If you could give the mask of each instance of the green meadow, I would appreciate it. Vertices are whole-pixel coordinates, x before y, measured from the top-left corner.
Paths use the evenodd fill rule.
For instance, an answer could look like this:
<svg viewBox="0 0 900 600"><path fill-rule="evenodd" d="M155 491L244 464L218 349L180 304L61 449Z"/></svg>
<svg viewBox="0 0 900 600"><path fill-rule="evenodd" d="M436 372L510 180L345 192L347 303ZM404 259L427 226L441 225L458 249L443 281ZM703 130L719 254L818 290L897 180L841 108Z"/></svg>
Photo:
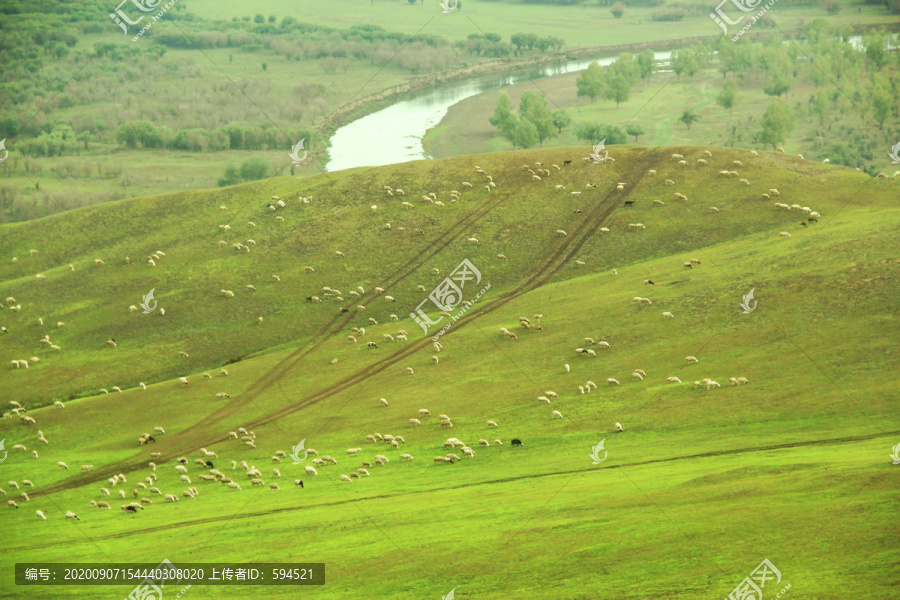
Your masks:
<svg viewBox="0 0 900 600"><path fill-rule="evenodd" d="M18 502L0 515L2 597L105 598L127 596L134 586L12 587L12 565L24 562L324 562L327 584L311 588L193 586L183 597L440 598L454 590L457 598L556 600L725 597L766 558L783 576L764 596L825 599L891 597L899 573L896 548L897 470L888 455L899 440L897 389L898 181L782 154L706 145L654 148L627 145L610 148L615 163L587 164L574 146L474 155L294 178L284 176L232 187L109 202L23 223L0 225L0 364L0 397L25 407L34 424L10 413L0 424L8 457L0 466L4 499ZM464 299L490 283L490 289L440 338L441 351L408 315L465 259L477 267L482 279L464 286ZM288 452L301 441L338 462L309 475L289 458L273 461L276 451ZM201 447L216 453L215 467L242 486L240 491L199 479ZM476 456L449 464L435 463L450 435L472 447ZM378 454L391 460L349 483L340 479ZM775 209L774 201L811 208L822 216L804 227L806 212ZM159 480L145 483L180 498L173 504L139 486L153 471ZM365 439L376 432L403 436L399 449ZM234 460L258 467L266 486L255 486ZM136 496L153 500L134 516L119 509ZM153 312L130 311L152 288L157 304ZM242 426L255 433L254 448L228 435ZM166 431L145 447L137 439L156 426ZM183 455L192 484L184 483L174 465ZM603 440L605 460L595 465L591 451ZM755 309L746 314L740 305L752 288ZM736 168L749 187L717 172ZM266 207L275 195L287 205L273 212ZM111 487L106 480L121 472L128 480ZM452 418L452 430L437 424L440 413ZM91 507L90 500L110 502L110 511ZM200 490L196 499L182 496L190 484ZM539 162L551 175L533 180ZM10 362L34 358L27 370ZM721 387L694 386L708 377ZM537 398L554 390L549 406ZM149 453L161 453L152 472Z"/></svg>

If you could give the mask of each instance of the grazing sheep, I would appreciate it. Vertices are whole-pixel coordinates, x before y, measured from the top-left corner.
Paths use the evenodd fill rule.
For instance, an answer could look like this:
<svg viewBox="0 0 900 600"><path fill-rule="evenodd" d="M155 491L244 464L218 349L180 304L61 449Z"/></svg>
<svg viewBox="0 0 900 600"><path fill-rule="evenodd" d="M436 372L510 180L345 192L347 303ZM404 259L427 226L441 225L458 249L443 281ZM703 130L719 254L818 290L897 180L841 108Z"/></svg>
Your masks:
<svg viewBox="0 0 900 600"><path fill-rule="evenodd" d="M693 356L688 356L687 355L686 360L688 363L697 363L699 362L697 358Z"/></svg>
<svg viewBox="0 0 900 600"><path fill-rule="evenodd" d="M65 518L68 519L72 519L79 520L80 522L80 518L77 515L77 514L72 511L67 511L65 514Z"/></svg>
<svg viewBox="0 0 900 600"><path fill-rule="evenodd" d="M612 378L609 378L606 380L608 385L620 385L620 384L616 379Z"/></svg>
<svg viewBox="0 0 900 600"><path fill-rule="evenodd" d="M63 462L58 462L56 463L58 467L68 470L68 466Z"/></svg>
<svg viewBox="0 0 900 600"><path fill-rule="evenodd" d="M792 237L790 233L788 232L784 232L784 231L779 233L780 236L783 237L789 238Z"/></svg>
<svg viewBox="0 0 900 600"><path fill-rule="evenodd" d="M633 378L642 381L644 377L644 376L637 372L633 372L632 375Z"/></svg>
<svg viewBox="0 0 900 600"><path fill-rule="evenodd" d="M621 424L617 422L615 424L617 434L619 432L623 432L624 430Z"/></svg>
<svg viewBox="0 0 900 600"><path fill-rule="evenodd" d="M563 417L563 416L559 411L555 410L551 413L555 419L556 418L562 419Z"/></svg>
<svg viewBox="0 0 900 600"><path fill-rule="evenodd" d="M569 364L565 364L564 366L566 374L570 372L570 366Z"/></svg>
<svg viewBox="0 0 900 600"><path fill-rule="evenodd" d="M672 313L667 311L662 313L663 317L666 318L672 319L675 318L673 314Z"/></svg>
<svg viewBox="0 0 900 600"><path fill-rule="evenodd" d="M310 466L306 466L304 469L306 474L317 475L319 475L318 474L315 468Z"/></svg>
<svg viewBox="0 0 900 600"><path fill-rule="evenodd" d="M681 380L677 377L671 376L673 377L668 377L667 380L670 383L681 383Z"/></svg>
<svg viewBox="0 0 900 600"><path fill-rule="evenodd" d="M490 420L486 423L488 427L497 428L500 426L495 422L496 421Z"/></svg>

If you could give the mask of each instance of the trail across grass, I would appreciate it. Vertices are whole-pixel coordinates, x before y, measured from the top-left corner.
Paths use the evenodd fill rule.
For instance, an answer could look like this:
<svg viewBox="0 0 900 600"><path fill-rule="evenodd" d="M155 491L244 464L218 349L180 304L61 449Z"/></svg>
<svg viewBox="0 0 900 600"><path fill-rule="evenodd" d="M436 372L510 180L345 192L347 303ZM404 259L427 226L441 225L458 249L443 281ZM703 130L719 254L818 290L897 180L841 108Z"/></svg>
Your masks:
<svg viewBox="0 0 900 600"><path fill-rule="evenodd" d="M326 562L326 585L300 590L315 598L439 598L455 588L457 597L565 599L725 596L766 557L776 565L796 596L884 598L898 574L891 525L896 503L890 452L900 433L896 402L896 310L897 182L779 154L713 147L623 148L614 148L615 164L583 165L576 147L480 155L334 173L316 178L115 202L0 230L0 301L11 295L23 310L1 312L0 359L42 358L27 370L4 367L1 394L26 406L36 425L0 420L9 458L0 465L7 500L20 494L4 482L33 480L32 499L2 513L3 570L27 561ZM408 314L453 268L465 257L478 267L490 291L432 348ZM154 502L136 516L118 510L147 475L150 452L161 452L155 486L181 497L175 504L140 490ZM289 459L273 463L275 450L288 451L300 441L339 462L309 476ZM297 597L296 589L193 586L191 597ZM198 480L200 447L216 452L215 466L242 485L242 492ZM775 187L782 202L809 206L823 215L818 223L800 227L801 211L778 211L760 193ZM477 455L454 464L433 464L449 435L467 442ZM53 587L53 597L107 598L133 587ZM174 459L183 454L199 497L184 499ZM152 286L167 315L128 312ZM254 465L282 490L254 487L233 460ZM351 484L338 480L378 453L391 459ZM737 158L751 186L713 174ZM365 440L373 432L404 436L399 450ZM243 425L256 433L256 450L226 435ZM99 491L114 472L128 476L109 499ZM523 167L539 161L552 173L537 183ZM148 448L136 440L156 425L166 429ZM759 305L748 315L738 305L752 287ZM601 439L609 455L597 466L589 455ZM382 189L403 188L409 211ZM288 207L273 214L264 207L274 194ZM7 585L3 594L17 598L35 592ZM144 258L159 249L166 253L154 269ZM709 377L721 388L694 388L693 381ZM417 428L409 423L422 407L431 411ZM488 193L476 164L498 184ZM322 295L324 286L340 290L344 302ZM111 512L89 507L90 499L112 503ZM706 149L713 154L706 169L694 164ZM595 348L597 359L575 354L575 347ZM549 406L536 398L548 390L558 393ZM609 349L586 345L585 337L609 342ZM409 342L382 341L403 329ZM671 161L672 152L685 154L689 168ZM452 430L437 425L441 413L452 417ZM44 333L62 350L41 349ZM78 511L80 522L64 521L65 510ZM749 385L730 386L729 377L747 377ZM434 191L445 207L421 198ZM630 376L637 367L648 373L642 382ZM543 330L521 327L521 315ZM599 389L579 394L588 379ZM97 393L116 384L125 392ZM252 252L230 249L238 240ZM51 444L36 441L41 428Z"/></svg>

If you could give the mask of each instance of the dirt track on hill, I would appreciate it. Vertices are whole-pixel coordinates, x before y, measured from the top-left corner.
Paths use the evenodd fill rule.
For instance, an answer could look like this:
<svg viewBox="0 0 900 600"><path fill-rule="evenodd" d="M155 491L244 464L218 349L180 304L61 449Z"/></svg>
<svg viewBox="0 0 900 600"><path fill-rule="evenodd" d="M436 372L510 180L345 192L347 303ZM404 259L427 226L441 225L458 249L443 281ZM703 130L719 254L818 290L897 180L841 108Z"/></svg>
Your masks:
<svg viewBox="0 0 900 600"><path fill-rule="evenodd" d="M644 149L634 155L635 162L616 175L628 184L624 192L617 192L614 187L583 214L581 222L518 288L482 305L480 310L468 313L455 323L454 330L464 327L482 316L489 314L546 283L570 262L620 203L637 192L649 169L669 158L670 149ZM224 406L195 425L159 443L153 448L163 456L156 462L160 463L228 439L229 426L214 434L209 433L218 424L234 416L247 402L252 402L264 392L283 379L307 357L331 337L346 327L355 314L353 306L366 303L377 295L372 291L354 300L349 313L340 313L328 321L304 344L263 374L239 396L240 402ZM248 430L265 425L318 403L363 382L431 344L431 337L425 337L408 344L348 377L259 419L244 425ZM379 285L385 289L407 277L469 229L472 225L509 199L510 195L491 197L439 236L424 250L408 259L406 263L387 276ZM105 480L118 473L131 472L146 467L147 460L143 452L129 462L103 468L49 486L40 492L39 496ZM584 169L581 164L571 169Z"/></svg>

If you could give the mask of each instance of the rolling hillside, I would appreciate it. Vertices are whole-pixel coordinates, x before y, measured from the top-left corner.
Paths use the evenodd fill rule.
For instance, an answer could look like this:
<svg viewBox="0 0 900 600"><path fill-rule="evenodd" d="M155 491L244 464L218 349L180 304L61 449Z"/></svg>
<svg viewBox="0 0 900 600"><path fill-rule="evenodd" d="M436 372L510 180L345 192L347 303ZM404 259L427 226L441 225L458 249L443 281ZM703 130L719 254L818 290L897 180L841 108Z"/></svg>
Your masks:
<svg viewBox="0 0 900 600"><path fill-rule="evenodd" d="M233 188L114 202L0 229L0 345L2 398L26 406L33 426L14 416L0 422L8 459L0 465L3 489L21 508L3 512L3 571L25 561L325 562L326 585L300 590L314 598L438 598L455 588L457 597L551 599L724 597L766 557L778 567L797 598L884 598L898 575L891 525L898 503L889 450L900 441L896 386L897 358L898 181L778 154L728 148L623 146L614 151L615 163L583 164L583 147L502 153L357 169L298 180L285 177ZM408 315L465 258L478 268L486 294L442 337L440 352ZM183 494L174 460L183 455L200 496L168 504L158 497L136 516L117 510L149 471L149 452L161 452L155 485L165 493ZM300 441L339 462L310 476L289 459L273 465L275 450L290 451ZM217 453L216 466L243 486L241 492L197 479L201 446ZM465 441L477 455L452 465L432 463L449 435ZM189 597L257 597L259 588L193 586ZM53 587L54 597L107 597L134 587ZM256 489L231 460L246 461L282 490ZM350 484L338 479L378 454L391 459ZM127 476L125 500L98 491L118 472ZM822 218L801 228L802 211L775 209L774 202L811 207ZM153 288L158 307L150 315L128 310ZM404 436L399 449L365 440L375 432ZM228 436L241 426L256 432L255 450ZM29 502L5 481L34 481ZM147 448L137 438L157 425L166 430ZM589 454L602 439L609 458L595 466ZM753 288L758 306L745 315L738 303ZM267 597L297 597L289 587L268 587ZM275 194L287 205L273 213L265 206ZM88 501L109 500L113 511L97 511ZM692 384L706 377L722 384L709 390ZM442 412L454 420L450 430L437 425ZM558 394L548 405L536 399L550 389ZM322 292L325 286L342 291L343 302ZM551 175L532 179L538 160ZM575 347L594 348L597 358L576 354ZM585 344L586 337L608 342L609 349ZM41 359L16 370L10 360ZM409 341L383 341L404 329ZM747 377L749 385L730 386L730 377ZM704 150L712 152L706 167L696 165ZM64 520L66 510L78 511L80 522ZM543 330L518 325L522 315ZM417 428L408 421L429 408ZM444 207L422 199L432 191ZM163 251L154 268L146 256ZM588 379L599 387L581 395ZM58 351L39 341L46 334Z"/></svg>

